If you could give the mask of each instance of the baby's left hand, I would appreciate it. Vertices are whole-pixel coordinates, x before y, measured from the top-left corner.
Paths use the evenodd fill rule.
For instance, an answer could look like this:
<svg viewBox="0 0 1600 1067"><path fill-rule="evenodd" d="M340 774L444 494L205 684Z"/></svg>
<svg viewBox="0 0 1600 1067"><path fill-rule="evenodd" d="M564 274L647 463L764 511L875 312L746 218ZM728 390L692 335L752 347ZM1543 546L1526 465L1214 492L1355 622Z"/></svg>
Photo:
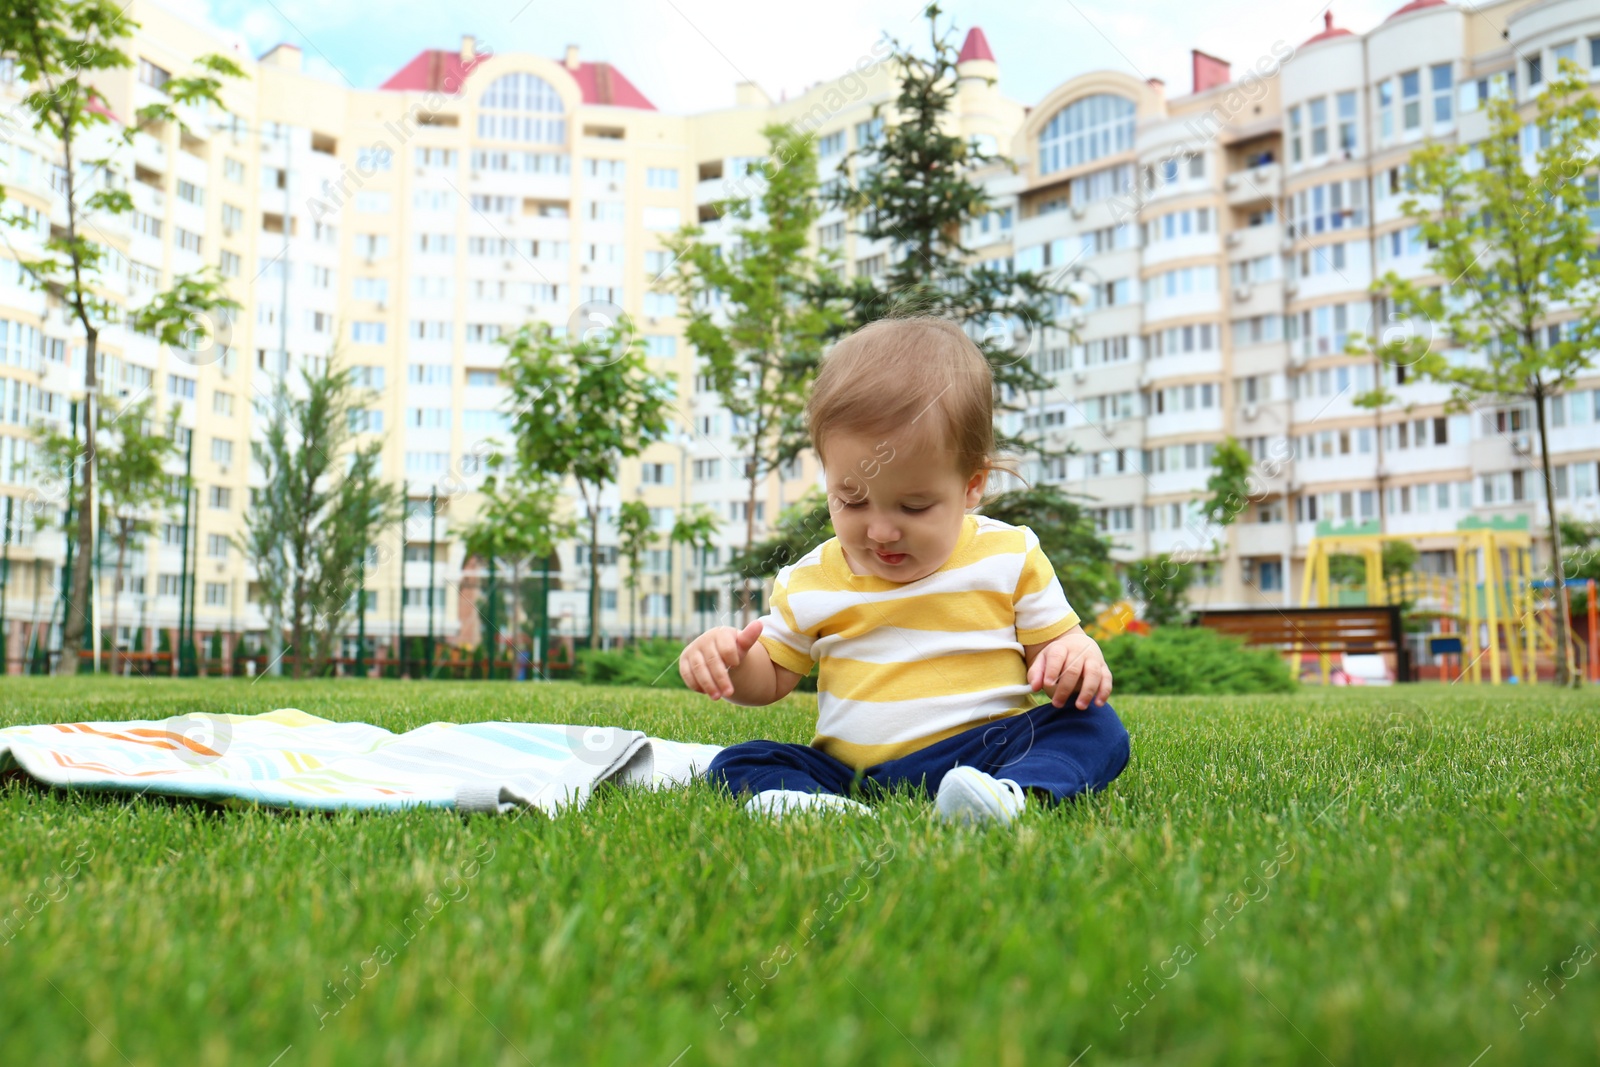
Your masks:
<svg viewBox="0 0 1600 1067"><path fill-rule="evenodd" d="M1079 694L1075 706L1083 711L1093 703L1103 703L1111 696L1113 681L1111 673L1098 644L1081 629L1076 628L1046 644L1039 652L1027 672L1031 691L1050 690L1052 704L1061 708L1076 689Z"/></svg>

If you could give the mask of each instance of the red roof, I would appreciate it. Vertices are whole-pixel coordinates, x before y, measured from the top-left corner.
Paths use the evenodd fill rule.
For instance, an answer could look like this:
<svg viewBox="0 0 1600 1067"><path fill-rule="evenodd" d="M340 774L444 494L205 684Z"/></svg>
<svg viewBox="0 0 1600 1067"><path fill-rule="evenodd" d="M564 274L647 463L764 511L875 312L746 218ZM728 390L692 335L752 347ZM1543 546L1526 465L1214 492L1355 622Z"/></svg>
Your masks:
<svg viewBox="0 0 1600 1067"><path fill-rule="evenodd" d="M968 32L958 57L958 64L974 60L994 62L996 61L985 35L980 27L974 26Z"/></svg>
<svg viewBox="0 0 1600 1067"><path fill-rule="evenodd" d="M476 56L465 64L456 50L430 49L421 52L379 87L384 90L458 92L468 75L486 56ZM609 63L584 62L575 70L568 71L578 84L584 104L655 110L654 105L619 71Z"/></svg>
<svg viewBox="0 0 1600 1067"><path fill-rule="evenodd" d="M656 111L654 106L623 74L609 63L582 62L576 71L569 71L579 85L584 103L594 105L606 105Z"/></svg>
<svg viewBox="0 0 1600 1067"><path fill-rule="evenodd" d="M1301 47L1303 47L1326 40L1352 35L1351 30L1333 27L1333 16L1331 10L1324 15L1325 27L1323 31L1305 41Z"/></svg>
<svg viewBox="0 0 1600 1067"><path fill-rule="evenodd" d="M1449 6L1446 0L1410 0L1410 1L1390 15L1386 21L1417 11L1440 6Z"/></svg>

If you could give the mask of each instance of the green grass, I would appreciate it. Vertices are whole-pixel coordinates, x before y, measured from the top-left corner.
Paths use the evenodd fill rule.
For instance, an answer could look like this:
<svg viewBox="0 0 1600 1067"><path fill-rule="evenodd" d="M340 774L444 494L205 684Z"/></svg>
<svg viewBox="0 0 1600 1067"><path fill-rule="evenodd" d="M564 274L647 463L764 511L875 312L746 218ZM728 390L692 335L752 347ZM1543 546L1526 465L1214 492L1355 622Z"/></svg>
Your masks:
<svg viewBox="0 0 1600 1067"><path fill-rule="evenodd" d="M1133 762L1107 793L997 832L969 833L932 823L926 801L895 797L875 822L758 824L704 785L671 792L603 791L579 814L495 818L426 810L395 815L304 816L115 797L57 795L16 780L0 787L0 920L20 906L29 917L0 948L0 1054L7 1063L162 1064L720 1064L1082 1064L1568 1064L1600 1059L1599 705L1593 695L1464 686L1250 698L1127 698L1118 705L1133 736ZM809 738L814 698L795 696L770 709L741 710L683 693L503 684L6 681L0 691L0 725L290 707L405 730L436 719L601 722L702 742Z"/></svg>

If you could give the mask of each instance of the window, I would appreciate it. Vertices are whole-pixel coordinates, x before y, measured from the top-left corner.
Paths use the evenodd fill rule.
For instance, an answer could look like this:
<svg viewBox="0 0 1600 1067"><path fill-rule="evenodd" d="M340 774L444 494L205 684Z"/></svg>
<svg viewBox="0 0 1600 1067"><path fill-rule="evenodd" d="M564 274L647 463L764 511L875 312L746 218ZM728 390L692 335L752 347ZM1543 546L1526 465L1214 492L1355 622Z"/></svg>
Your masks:
<svg viewBox="0 0 1600 1067"><path fill-rule="evenodd" d="M640 470L640 480L642 484L662 486L669 486L674 484L674 465L665 463L642 463Z"/></svg>
<svg viewBox="0 0 1600 1067"><path fill-rule="evenodd" d="M649 317L670 317L677 314L676 295L669 293L645 292L643 300L643 310L645 315Z"/></svg>
<svg viewBox="0 0 1600 1067"><path fill-rule="evenodd" d="M357 158L357 169L363 174L369 175L375 172L389 170L392 165L392 151L386 145L376 147L365 147L358 149Z"/></svg>
<svg viewBox="0 0 1600 1067"><path fill-rule="evenodd" d="M415 149L414 156L417 167L425 169L446 169L453 168L456 164L456 151L452 149L436 147L423 147Z"/></svg>
<svg viewBox="0 0 1600 1067"><path fill-rule="evenodd" d="M647 355L652 358L668 359L676 357L677 352L676 343L677 337L670 335L647 335L645 339Z"/></svg>
<svg viewBox="0 0 1600 1067"><path fill-rule="evenodd" d="M193 399L196 394L196 383L195 379L176 374L169 373L167 379L167 392L170 397Z"/></svg>
<svg viewBox="0 0 1600 1067"><path fill-rule="evenodd" d="M1327 102L1325 98L1317 98L1308 102L1307 107L1310 131L1310 153L1312 157L1324 156L1328 153Z"/></svg>
<svg viewBox="0 0 1600 1067"><path fill-rule="evenodd" d="M387 256L389 252L389 239L387 235L369 234L358 234L354 235L354 250L356 254L370 260Z"/></svg>
<svg viewBox="0 0 1600 1067"><path fill-rule="evenodd" d="M1420 71L1411 71L1400 74L1400 82L1402 113L1402 128L1406 131L1414 131L1421 127L1421 78Z"/></svg>
<svg viewBox="0 0 1600 1067"><path fill-rule="evenodd" d="M1433 65L1430 69L1430 86L1433 98L1433 121L1436 126L1447 126L1453 122L1453 73L1451 63Z"/></svg>
<svg viewBox="0 0 1600 1067"><path fill-rule="evenodd" d="M410 336L413 340L428 341L450 341L453 336L453 323L448 320L413 320L410 325Z"/></svg>
<svg viewBox="0 0 1600 1067"><path fill-rule="evenodd" d="M202 205L204 201L204 190L193 183L179 179L176 183L176 194L180 200L196 205Z"/></svg>
<svg viewBox="0 0 1600 1067"><path fill-rule="evenodd" d="M1393 81L1387 79L1377 84L1379 112L1380 140L1387 143L1392 137L1394 132L1393 97L1394 90Z"/></svg>
<svg viewBox="0 0 1600 1067"><path fill-rule="evenodd" d="M229 555L231 544L227 535L214 533L207 536L207 557L215 559L226 559Z"/></svg>
<svg viewBox="0 0 1600 1067"><path fill-rule="evenodd" d="M197 254L201 252L201 238L200 234L178 227L174 227L174 242L178 249Z"/></svg>
<svg viewBox="0 0 1600 1067"><path fill-rule="evenodd" d="M222 250L219 255L219 271L225 277L238 277L242 271L242 257L236 253L226 250Z"/></svg>
<svg viewBox="0 0 1600 1067"><path fill-rule="evenodd" d="M679 188L679 172L674 168L665 168L649 167L647 171L647 188L656 189L673 190Z"/></svg>
<svg viewBox="0 0 1600 1067"><path fill-rule="evenodd" d="M402 603L404 607L441 607L445 604L444 587L435 587L430 591L429 587L404 587L402 594Z"/></svg>
<svg viewBox="0 0 1600 1067"><path fill-rule="evenodd" d="M388 280L370 277L356 277L353 281L352 295L355 299L379 302L385 302L388 297Z"/></svg>
<svg viewBox="0 0 1600 1067"><path fill-rule="evenodd" d="M357 321L352 323L352 341L358 343L383 344L386 340L386 324L382 322Z"/></svg>
<svg viewBox="0 0 1600 1067"><path fill-rule="evenodd" d="M408 381L414 385L437 385L448 386L451 381L451 368L449 364L411 363L408 369Z"/></svg>
<svg viewBox="0 0 1600 1067"><path fill-rule="evenodd" d="M1302 162L1302 111L1299 105L1289 108L1288 115L1288 125L1290 133L1291 161L1297 163Z"/></svg>
<svg viewBox="0 0 1600 1067"><path fill-rule="evenodd" d="M472 388L479 388L496 387L501 384L499 372L494 370L467 369L465 385Z"/></svg>
<svg viewBox="0 0 1600 1067"><path fill-rule="evenodd" d="M224 158L224 175L227 180L236 184L243 184L245 180L245 167L242 161L229 157Z"/></svg>
<svg viewBox="0 0 1600 1067"><path fill-rule="evenodd" d="M883 117L879 116L870 120L856 123L854 127L855 143L858 148L865 148L875 144L881 137L884 125Z"/></svg>
<svg viewBox="0 0 1600 1067"><path fill-rule="evenodd" d="M138 79L141 83L163 91L171 78L170 72L141 56L138 67Z"/></svg>
<svg viewBox="0 0 1600 1067"><path fill-rule="evenodd" d="M373 433L382 432L383 426L383 411L376 409L363 409L355 408L348 411L348 428L351 433L359 433L368 432Z"/></svg>
<svg viewBox="0 0 1600 1067"><path fill-rule="evenodd" d="M231 489L227 487L213 486L208 489L208 507L219 510L228 510L231 506Z"/></svg>
<svg viewBox="0 0 1600 1067"><path fill-rule="evenodd" d="M370 365L356 365L351 367L352 381L353 387L375 390L381 390L384 386L385 376L383 367Z"/></svg>
<svg viewBox="0 0 1600 1067"><path fill-rule="evenodd" d="M1039 172L1048 174L1134 148L1135 106L1132 100L1109 94L1094 94L1066 106L1052 117L1039 136Z"/></svg>
<svg viewBox="0 0 1600 1067"><path fill-rule="evenodd" d="M1338 148L1345 154L1353 154L1357 149L1356 123L1357 117L1356 112L1357 94L1352 91L1339 93L1336 98L1336 105L1338 124Z"/></svg>
<svg viewBox="0 0 1600 1067"><path fill-rule="evenodd" d="M407 410L406 425L411 428L432 429L449 429L451 424L451 412L449 408L411 408Z"/></svg>
<svg viewBox="0 0 1600 1067"><path fill-rule="evenodd" d="M214 463L224 466L229 465L232 461L234 448L232 441L220 438L213 438L211 444L211 456Z"/></svg>
<svg viewBox="0 0 1600 1067"><path fill-rule="evenodd" d="M560 145L566 143L566 124L561 97L551 85L534 74L521 72L503 75L490 84L479 98L478 137L486 139Z"/></svg>
<svg viewBox="0 0 1600 1067"><path fill-rule="evenodd" d="M1541 55L1528 58L1527 65L1527 84L1530 89L1535 86L1541 84L1543 80Z"/></svg>
<svg viewBox="0 0 1600 1067"><path fill-rule="evenodd" d="M224 417L231 417L233 412L233 395L225 392L215 392L213 396L213 414Z"/></svg>

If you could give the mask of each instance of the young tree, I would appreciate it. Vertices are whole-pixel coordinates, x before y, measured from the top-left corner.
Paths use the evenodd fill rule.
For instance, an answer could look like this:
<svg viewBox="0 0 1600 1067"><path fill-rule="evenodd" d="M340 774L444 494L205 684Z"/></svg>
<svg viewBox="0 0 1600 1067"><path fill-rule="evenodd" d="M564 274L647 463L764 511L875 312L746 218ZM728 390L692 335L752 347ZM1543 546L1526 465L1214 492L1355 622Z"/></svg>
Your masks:
<svg viewBox="0 0 1600 1067"><path fill-rule="evenodd" d="M648 371L641 342L625 317L615 327L584 338L556 337L547 324L527 324L505 339L509 349L503 375L509 387L517 456L521 469L530 477L573 478L585 506L589 529L590 594L590 644L598 649L600 640L599 534L600 500L603 489L616 481L620 464L666 434L666 416L676 382Z"/></svg>
<svg viewBox="0 0 1600 1067"><path fill-rule="evenodd" d="M263 421L263 441L252 443L253 458L264 472L264 486L253 494L240 547L255 568L261 603L277 645L287 624L295 657L293 675L302 678L309 662L320 670L335 652L353 596L361 592L362 564L378 530L400 520L400 488L378 477L382 440L355 444L351 416L359 400L350 371L330 358L316 371L301 371L302 390L293 390L279 380L270 398L257 402Z"/></svg>
<svg viewBox="0 0 1600 1067"><path fill-rule="evenodd" d="M532 560L545 559L554 553L559 542L576 536L576 522L561 515L565 505L557 482L547 477L530 477L505 463L503 455L493 454L487 461L491 473L481 489L483 498L477 518L466 530L462 540L467 553L485 560L499 560L510 564L512 575L511 617L508 624L515 643L519 628L522 593L522 568ZM498 590L490 590L490 597L497 600L490 609L491 628L498 611Z"/></svg>
<svg viewBox="0 0 1600 1067"><path fill-rule="evenodd" d="M84 341L84 394L80 404L84 457L75 531L68 532L86 562L92 549L93 506L96 499L99 386L97 372L100 331L122 318L122 310L105 294L120 287L105 276L112 262L91 223L92 217L125 215L133 210L132 196L117 182L116 155L141 133L174 125L184 129L178 106L220 105L221 79L242 76L242 70L224 55L206 55L196 61L197 74L170 78L162 88L168 100L140 107L134 123L115 131L102 97L92 84L96 75L134 66L121 44L137 26L114 0L29 0L8 6L0 18L0 53L15 59L17 77L31 87L24 101L34 128L60 147L63 227L51 228L36 251L18 250L17 260L30 282L61 304L80 330ZM182 277L133 316L137 326L171 344L194 329L196 316L240 307L224 294L220 273L210 269ZM75 568L64 624L59 673L75 671L86 625L92 567ZM20 215L3 218L12 225L31 229L35 223Z"/></svg>
<svg viewBox="0 0 1600 1067"><path fill-rule="evenodd" d="M852 182L842 182L830 199L850 212L861 238L890 241L893 250L880 278L856 276L846 285L822 290L822 295L843 297L850 310L839 331L853 330L894 313L911 311L948 317L982 334L977 340L994 371L999 411L1012 409L1016 393L1046 388L1050 384L1029 362L1045 330L1059 326L1054 315L1060 301L1082 302L1082 287L1058 287L1054 280L1032 270L1009 271L971 266L972 250L962 243L963 228L993 210L987 192L974 180L977 170L990 165L1015 166L960 136L951 110L958 82L957 49L952 42L954 26L941 33L938 28L939 7L932 3L926 10L932 54L923 56L896 41L893 56L900 82L893 107L876 106L873 115L886 124L876 142L853 150L840 165L851 168ZM1044 452L1042 426L1031 449Z"/></svg>
<svg viewBox="0 0 1600 1067"><path fill-rule="evenodd" d="M628 561L628 569L625 581L629 594L629 640L635 639L640 569L640 561L645 551L653 545L655 538L652 518L649 507L640 501L629 501L621 504L616 522L619 555Z"/></svg>
<svg viewBox="0 0 1600 1067"><path fill-rule="evenodd" d="M1128 581L1135 594L1144 604L1144 620L1154 626L1171 625L1183 618L1187 605L1187 592L1195 577L1188 562L1164 553L1135 561L1126 570Z"/></svg>
<svg viewBox="0 0 1600 1067"><path fill-rule="evenodd" d="M720 524L715 514L705 507L697 506L677 514L668 542L682 547L687 565L687 554L692 551L696 554L699 577L699 596L704 596L708 554L715 545L715 539Z"/></svg>
<svg viewBox="0 0 1600 1067"><path fill-rule="evenodd" d="M1482 399L1527 399L1534 409L1556 591L1557 684L1572 684L1569 602L1548 440L1547 405L1593 364L1593 353L1600 344L1600 272L1585 185L1600 127L1597 103L1577 67L1564 59L1559 72L1536 99L1533 115L1525 119L1509 97L1489 102L1490 135L1471 146L1430 143L1412 154L1409 167L1410 195L1401 206L1428 248L1429 279L1404 279L1391 271L1376 283L1404 324L1427 323L1427 330L1396 329L1378 337L1373 349L1382 363L1450 387L1450 409L1466 410Z"/></svg>
<svg viewBox="0 0 1600 1067"><path fill-rule="evenodd" d="M52 430L41 431L35 463L51 473L81 460L86 452L96 457L102 529L110 527L117 554L113 578L109 670L114 674L117 669L116 635L120 625L119 606L128 549L136 535L141 537L153 530L152 512L175 506L181 501L172 493L165 463L178 455L173 432L178 412L172 410L165 434L156 425L153 397L112 410L112 418L97 425L100 437L95 449L86 450L69 436Z"/></svg>
<svg viewBox="0 0 1600 1067"><path fill-rule="evenodd" d="M745 179L759 181L759 191L720 203L725 225L736 235L736 251L726 256L718 245L702 242L703 227L687 227L665 242L675 258L672 288L679 293L689 322L685 332L723 406L732 416L746 488L746 550L755 543L758 492L769 474L804 448L803 407L825 338L843 322L832 301L810 299L817 291L839 285L831 261L811 254L812 229L823 208L817 198L817 156L812 137L788 126L772 125L764 130L770 153ZM746 577L744 597L747 612L751 591Z"/></svg>

